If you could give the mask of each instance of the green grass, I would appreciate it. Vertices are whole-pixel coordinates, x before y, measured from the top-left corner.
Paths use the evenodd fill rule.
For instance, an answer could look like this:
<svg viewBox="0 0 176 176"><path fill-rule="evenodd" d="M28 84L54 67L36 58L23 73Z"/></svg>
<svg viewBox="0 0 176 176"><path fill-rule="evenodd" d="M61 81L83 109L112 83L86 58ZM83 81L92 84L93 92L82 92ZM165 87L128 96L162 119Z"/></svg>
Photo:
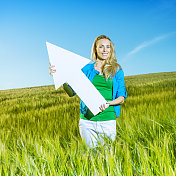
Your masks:
<svg viewBox="0 0 176 176"><path fill-rule="evenodd" d="M81 139L78 126L79 120L79 97L77 96L70 98L66 95L63 89L54 90L54 86L48 86L18 89L0 91L0 175L81 175L119 175L128 176L132 175L143 176L161 176L176 176L176 72L163 73L150 74L125 77L128 98L122 106L121 114L117 121L117 136L115 142L110 143L105 147L100 145L97 151L89 149Z"/></svg>

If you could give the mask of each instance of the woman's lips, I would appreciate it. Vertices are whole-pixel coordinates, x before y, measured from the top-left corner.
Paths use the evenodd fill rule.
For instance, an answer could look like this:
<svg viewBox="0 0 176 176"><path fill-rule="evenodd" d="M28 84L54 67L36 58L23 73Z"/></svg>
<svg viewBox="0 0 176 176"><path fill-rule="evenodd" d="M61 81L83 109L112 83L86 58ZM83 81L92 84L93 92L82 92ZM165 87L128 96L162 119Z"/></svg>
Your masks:
<svg viewBox="0 0 176 176"><path fill-rule="evenodd" d="M102 53L103 56L107 56L109 54L107 53Z"/></svg>

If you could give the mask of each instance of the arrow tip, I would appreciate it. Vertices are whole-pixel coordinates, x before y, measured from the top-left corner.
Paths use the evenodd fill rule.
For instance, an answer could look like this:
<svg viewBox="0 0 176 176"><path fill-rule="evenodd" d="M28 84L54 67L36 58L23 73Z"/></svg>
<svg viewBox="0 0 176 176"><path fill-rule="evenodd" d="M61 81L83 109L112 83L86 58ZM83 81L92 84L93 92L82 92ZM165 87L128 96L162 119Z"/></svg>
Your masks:
<svg viewBox="0 0 176 176"><path fill-rule="evenodd" d="M46 41L46 45L50 44L50 43Z"/></svg>

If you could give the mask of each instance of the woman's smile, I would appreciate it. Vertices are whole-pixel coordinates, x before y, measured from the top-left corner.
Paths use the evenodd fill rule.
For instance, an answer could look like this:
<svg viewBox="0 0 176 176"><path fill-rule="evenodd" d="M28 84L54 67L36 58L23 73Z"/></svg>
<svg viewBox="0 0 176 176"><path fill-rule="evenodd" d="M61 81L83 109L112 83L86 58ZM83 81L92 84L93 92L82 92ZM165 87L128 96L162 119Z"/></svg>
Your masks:
<svg viewBox="0 0 176 176"><path fill-rule="evenodd" d="M109 55L108 54L107 51L106 53L101 53L105 56Z"/></svg>

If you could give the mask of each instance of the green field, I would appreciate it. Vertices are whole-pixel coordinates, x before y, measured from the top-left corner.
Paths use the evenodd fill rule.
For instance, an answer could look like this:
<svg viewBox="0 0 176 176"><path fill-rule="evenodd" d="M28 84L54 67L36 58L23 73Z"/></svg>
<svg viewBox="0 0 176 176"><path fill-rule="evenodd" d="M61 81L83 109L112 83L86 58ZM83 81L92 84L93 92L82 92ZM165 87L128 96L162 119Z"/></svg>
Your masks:
<svg viewBox="0 0 176 176"><path fill-rule="evenodd" d="M47 86L8 90L0 90L0 175L59 175L107 175L112 176L116 175L131 176L133 175L140 176L175 176L176 174L176 72L149 74L125 77L127 91L128 97L122 107L121 115L117 120L117 136L115 142L108 141L107 146L99 146L96 151L88 148L81 139L78 126L79 118L79 96L69 98L62 88L55 90L53 86Z"/></svg>

